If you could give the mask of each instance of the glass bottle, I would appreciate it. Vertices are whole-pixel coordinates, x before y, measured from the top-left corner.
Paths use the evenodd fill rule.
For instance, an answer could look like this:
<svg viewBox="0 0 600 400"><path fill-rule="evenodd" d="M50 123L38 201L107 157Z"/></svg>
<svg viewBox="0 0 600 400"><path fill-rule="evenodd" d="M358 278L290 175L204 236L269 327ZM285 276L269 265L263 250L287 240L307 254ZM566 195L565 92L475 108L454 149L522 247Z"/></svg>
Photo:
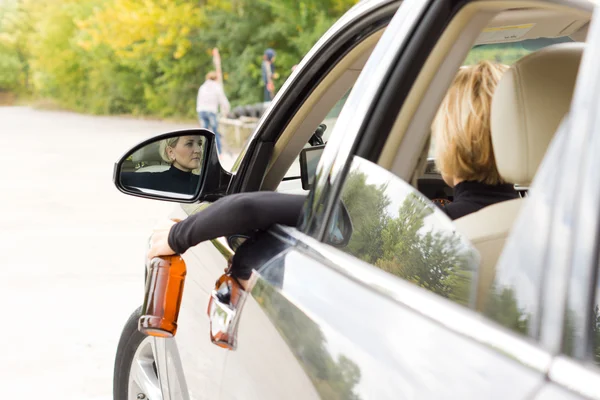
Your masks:
<svg viewBox="0 0 600 400"><path fill-rule="evenodd" d="M177 320L181 303L186 272L186 266L184 260L178 255L173 256L157 257L151 260L146 282L145 295L142 310L142 314L138 322L138 330L143 333L150 336L163 337L169 338L175 335L177 328Z"/></svg>

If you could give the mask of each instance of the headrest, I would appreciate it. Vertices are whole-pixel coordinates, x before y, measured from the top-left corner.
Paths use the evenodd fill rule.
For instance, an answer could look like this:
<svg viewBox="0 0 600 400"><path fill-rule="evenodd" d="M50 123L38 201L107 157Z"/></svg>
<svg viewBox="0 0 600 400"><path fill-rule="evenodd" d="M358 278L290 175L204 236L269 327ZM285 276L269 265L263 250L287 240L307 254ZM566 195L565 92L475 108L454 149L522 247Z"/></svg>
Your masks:
<svg viewBox="0 0 600 400"><path fill-rule="evenodd" d="M585 45L580 43L565 43L544 48L524 57L515 63L503 76L497 86L492 100L491 119L491 135L496 164L500 175L508 182L525 186L529 186L560 122L569 110L580 62Z"/></svg>
<svg viewBox="0 0 600 400"><path fill-rule="evenodd" d="M160 155L160 140L149 144L145 146L133 153L132 158L132 162L139 162L143 161L148 162L164 162Z"/></svg>

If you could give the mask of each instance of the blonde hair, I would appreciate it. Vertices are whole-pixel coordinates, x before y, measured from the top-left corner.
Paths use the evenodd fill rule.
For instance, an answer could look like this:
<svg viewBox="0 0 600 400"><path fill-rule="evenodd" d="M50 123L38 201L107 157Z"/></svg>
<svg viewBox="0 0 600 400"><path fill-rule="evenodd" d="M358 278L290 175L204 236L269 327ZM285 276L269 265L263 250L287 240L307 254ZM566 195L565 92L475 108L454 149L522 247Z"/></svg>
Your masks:
<svg viewBox="0 0 600 400"><path fill-rule="evenodd" d="M213 81L217 80L218 76L216 72L214 71L209 71L206 75L206 80L213 80Z"/></svg>
<svg viewBox="0 0 600 400"><path fill-rule="evenodd" d="M159 153L162 159L166 162L170 164L172 164L174 160L170 159L167 149L169 147L174 148L177 144L179 137L170 137L172 138L165 139L160 142L160 146Z"/></svg>
<svg viewBox="0 0 600 400"><path fill-rule="evenodd" d="M509 67L501 64L497 64L487 61L482 61L475 65L461 68L457 74L437 113L432 125L432 131L435 147L435 160L437 168L443 175L469 181L477 181L491 185L499 184L504 182L497 169L491 139L490 119L492 98L496 87L502 75Z"/></svg>

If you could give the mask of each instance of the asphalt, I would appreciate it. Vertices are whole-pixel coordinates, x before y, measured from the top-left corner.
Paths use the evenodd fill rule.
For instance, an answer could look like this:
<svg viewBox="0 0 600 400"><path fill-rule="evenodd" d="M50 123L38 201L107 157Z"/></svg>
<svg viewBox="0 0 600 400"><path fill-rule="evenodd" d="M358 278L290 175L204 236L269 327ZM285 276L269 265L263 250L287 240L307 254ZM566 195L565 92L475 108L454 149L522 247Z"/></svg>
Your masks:
<svg viewBox="0 0 600 400"><path fill-rule="evenodd" d="M0 344L0 397L8 399L112 400L112 373L115 353L122 326L130 314L142 301L144 252L153 226L165 217L176 204L136 198L120 194L112 184L113 164L128 148L154 135L195 125L127 118L87 116L68 112L40 111L24 107L0 107L0 136L3 164L0 170L0 275Z"/></svg>

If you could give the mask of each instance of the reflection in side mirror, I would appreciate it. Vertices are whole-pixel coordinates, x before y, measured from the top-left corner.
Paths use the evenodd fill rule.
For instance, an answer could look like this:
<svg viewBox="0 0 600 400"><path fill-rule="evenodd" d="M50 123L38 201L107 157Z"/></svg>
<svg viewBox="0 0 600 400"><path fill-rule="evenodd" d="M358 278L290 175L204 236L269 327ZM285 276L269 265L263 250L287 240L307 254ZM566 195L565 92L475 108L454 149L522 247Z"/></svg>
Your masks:
<svg viewBox="0 0 600 400"><path fill-rule="evenodd" d="M125 189L146 191L150 193L163 192L173 193L180 196L192 198L199 189L201 171L203 169L207 151L207 138L199 135L191 135L187 136L176 136L149 143L133 153L128 161L121 168L120 181Z"/></svg>
<svg viewBox="0 0 600 400"><path fill-rule="evenodd" d="M353 225L348 210L342 201L340 201L336 210L333 214L331 222L332 226L326 239L326 242L332 246L342 248L347 246L353 234Z"/></svg>
<svg viewBox="0 0 600 400"><path fill-rule="evenodd" d="M142 197L183 202L193 202L205 195L218 195L228 183L230 175L221 168L216 154L214 133L204 129L191 130L168 133L146 141L136 146L124 155L116 165L114 180L116 185L122 192Z"/></svg>

